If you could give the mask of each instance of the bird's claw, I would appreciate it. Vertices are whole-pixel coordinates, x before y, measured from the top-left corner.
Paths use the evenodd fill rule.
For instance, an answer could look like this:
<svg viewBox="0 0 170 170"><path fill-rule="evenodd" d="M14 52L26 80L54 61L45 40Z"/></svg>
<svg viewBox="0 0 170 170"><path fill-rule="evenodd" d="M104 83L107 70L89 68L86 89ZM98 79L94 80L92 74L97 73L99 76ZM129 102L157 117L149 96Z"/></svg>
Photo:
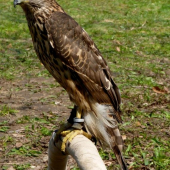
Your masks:
<svg viewBox="0 0 170 170"><path fill-rule="evenodd" d="M85 133L82 129L80 130L70 130L61 132L61 134L64 138L62 142L61 151L65 153L66 145L67 141L69 146L70 143L73 139L75 137L78 135L83 135L89 139L93 141L93 139L96 144L96 139L91 135L86 132Z"/></svg>
<svg viewBox="0 0 170 170"><path fill-rule="evenodd" d="M69 123L65 123L67 124L60 125L62 126L57 130L54 131L55 134L53 140L54 145L56 146L56 144L59 140L61 137L61 132L65 131L71 127L73 125Z"/></svg>

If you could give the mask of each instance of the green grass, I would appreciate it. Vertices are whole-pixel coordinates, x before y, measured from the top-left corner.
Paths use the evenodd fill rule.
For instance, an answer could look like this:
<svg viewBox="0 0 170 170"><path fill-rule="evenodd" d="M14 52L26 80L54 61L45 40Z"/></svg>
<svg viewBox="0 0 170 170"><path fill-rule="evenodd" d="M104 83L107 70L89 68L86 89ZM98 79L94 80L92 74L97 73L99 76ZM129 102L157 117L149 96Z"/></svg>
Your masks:
<svg viewBox="0 0 170 170"><path fill-rule="evenodd" d="M24 164L20 165L14 165L14 168L17 170L25 170L29 168L30 168L30 164ZM3 170L7 170L8 168L8 166L3 166L2 168Z"/></svg>
<svg viewBox="0 0 170 170"><path fill-rule="evenodd" d="M169 136L170 112L170 98L168 93L157 93L153 91L153 87L166 88L170 90L169 76L170 74L170 19L169 0L160 1L158 0L143 0L139 1L135 0L123 1L114 0L100 1L90 0L58 0L59 4L87 31L94 41L107 61L113 74L113 78L120 88L122 96L122 106L124 124L120 126L122 134L126 136L124 154L132 169L142 169L142 167L153 168L157 170L161 170L168 169L170 165L170 155L169 151L170 145ZM0 0L0 77L0 82L12 83L22 79L22 80L41 77L50 78L49 74L40 63L34 51L31 39L24 14L19 6L13 9L13 1ZM1 147L8 160L12 159L11 155L23 156L23 159L36 156L39 157L40 153L45 152L48 148L43 148L40 144L41 139L51 135L52 130L56 128L56 124L59 123L58 117L54 114L50 112L43 112L40 117L27 114L16 118L14 125L24 127L23 133L29 142L20 148L10 148L16 143L16 139L5 137L0 138L3 142ZM54 104L54 101L60 97L61 93L54 94L53 91L60 86L56 83L44 83L36 85L28 81L24 87L18 86L8 89L12 94L21 92L26 88L33 94L45 91L49 92L52 96L40 96L39 101L45 104ZM23 114L19 108L14 109L5 102L6 98L0 98L0 133L8 133L14 127L9 122L10 118L18 114ZM105 160L116 160L111 151L99 150L101 157ZM30 164L24 164L20 166L15 166L16 169L28 169ZM0 92L4 87L4 83L0 84ZM72 108L72 104L65 107ZM40 89L41 84L45 89ZM35 146L39 147L36 151ZM30 109L30 113L34 111Z"/></svg>
<svg viewBox="0 0 170 170"><path fill-rule="evenodd" d="M13 109L6 105L4 105L0 107L0 116L4 116L9 114L13 114L17 113L17 110Z"/></svg>
<svg viewBox="0 0 170 170"><path fill-rule="evenodd" d="M41 155L41 152L36 150L32 150L28 147L30 146L23 146L19 148L15 148L11 150L8 154L11 155L19 155L30 156L37 157L40 153Z"/></svg>

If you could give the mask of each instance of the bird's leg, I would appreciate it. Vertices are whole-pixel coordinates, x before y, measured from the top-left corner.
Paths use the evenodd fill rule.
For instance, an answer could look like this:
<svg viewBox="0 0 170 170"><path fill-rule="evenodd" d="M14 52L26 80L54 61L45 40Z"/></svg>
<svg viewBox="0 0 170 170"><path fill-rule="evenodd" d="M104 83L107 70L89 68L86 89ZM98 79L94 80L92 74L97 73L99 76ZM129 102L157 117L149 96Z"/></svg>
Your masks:
<svg viewBox="0 0 170 170"><path fill-rule="evenodd" d="M67 142L71 142L75 136L80 135L80 134L85 136L86 137L91 140L94 140L95 141L94 137L91 135L87 133L82 130L84 121L85 120L81 118L81 113L77 111L76 113L76 117L73 119L74 123L72 126L72 128L70 130L64 131L60 133L64 138L62 143L61 150L63 152L65 152L66 144Z"/></svg>
<svg viewBox="0 0 170 170"><path fill-rule="evenodd" d="M61 136L61 132L65 131L71 128L74 122L73 123L73 119L76 115L77 111L77 106L74 106L74 107L71 112L70 115L69 119L66 121L68 122L62 125L61 126L58 130L54 131L54 137L53 142L54 140L54 146L56 142L57 143Z"/></svg>

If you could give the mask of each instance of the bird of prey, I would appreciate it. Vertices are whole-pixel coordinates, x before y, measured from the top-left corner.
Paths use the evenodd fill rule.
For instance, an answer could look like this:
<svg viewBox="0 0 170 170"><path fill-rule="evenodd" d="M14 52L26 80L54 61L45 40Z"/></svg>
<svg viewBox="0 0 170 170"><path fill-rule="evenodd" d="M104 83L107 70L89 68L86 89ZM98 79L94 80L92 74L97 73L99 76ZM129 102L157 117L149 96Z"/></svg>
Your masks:
<svg viewBox="0 0 170 170"><path fill-rule="evenodd" d="M37 55L41 62L50 73L65 90L67 91L71 101L75 104L75 107L71 113L70 121L73 125L84 121L83 126L89 134L93 135L102 145L108 145L114 152L121 167L121 169L126 170L127 168L125 160L123 157L122 152L123 144L121 135L118 128L118 123L122 121L120 114L121 113L120 108L121 99L119 89L111 77L111 74L108 66L101 53L87 33L73 18L69 16L55 0L14 0L14 6L20 5L25 13L33 43L34 48ZM73 119L75 111L77 119Z"/></svg>

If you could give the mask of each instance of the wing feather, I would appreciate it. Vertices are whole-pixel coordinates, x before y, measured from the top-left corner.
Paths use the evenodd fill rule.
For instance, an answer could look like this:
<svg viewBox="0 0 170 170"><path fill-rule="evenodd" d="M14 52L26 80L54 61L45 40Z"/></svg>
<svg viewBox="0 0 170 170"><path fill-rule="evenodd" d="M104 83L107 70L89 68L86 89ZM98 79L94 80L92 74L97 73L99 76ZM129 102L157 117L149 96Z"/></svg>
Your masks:
<svg viewBox="0 0 170 170"><path fill-rule="evenodd" d="M46 22L45 26L47 31L49 40L56 53L60 58L64 64L72 70L76 72L79 77L88 91L97 102L102 103L108 104L112 104L114 109L116 113L116 117L119 122L121 122L120 111L119 104L120 106L121 100L119 90L114 82L111 77L110 71L105 61L100 52L94 43L88 35L78 24L75 20L65 13L55 12Z"/></svg>

